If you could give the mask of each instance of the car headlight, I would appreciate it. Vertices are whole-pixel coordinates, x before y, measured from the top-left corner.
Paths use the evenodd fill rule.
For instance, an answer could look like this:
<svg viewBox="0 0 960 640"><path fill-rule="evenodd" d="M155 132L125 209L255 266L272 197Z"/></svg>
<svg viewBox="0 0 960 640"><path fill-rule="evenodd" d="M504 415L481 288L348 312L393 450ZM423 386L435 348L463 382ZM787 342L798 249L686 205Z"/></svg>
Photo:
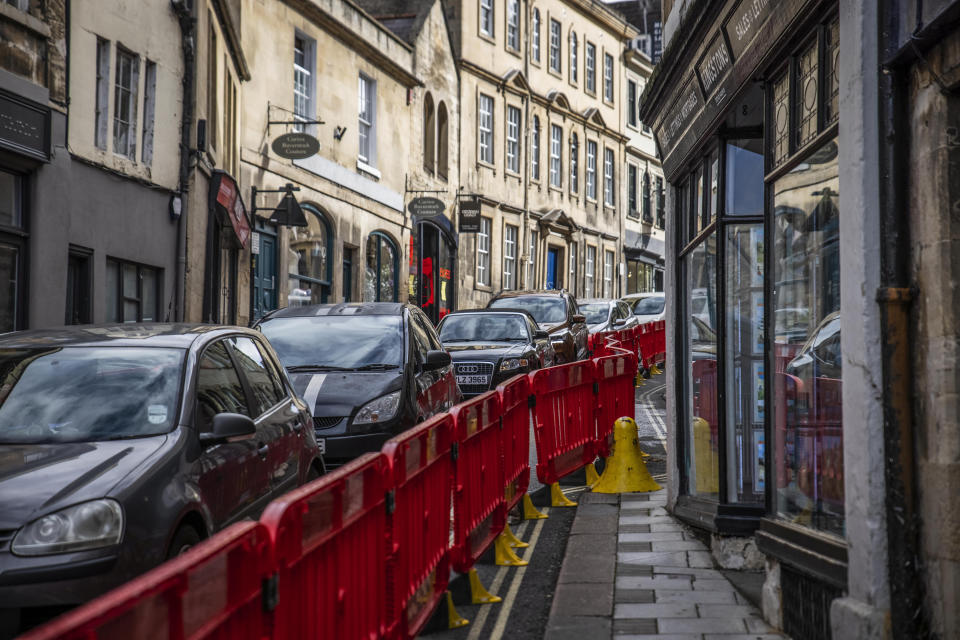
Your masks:
<svg viewBox="0 0 960 640"><path fill-rule="evenodd" d="M511 358L509 359L504 359L501 364L500 371L507 371L515 369L522 367L526 367L528 364L528 360L525 358Z"/></svg>
<svg viewBox="0 0 960 640"><path fill-rule="evenodd" d="M121 542L124 525L122 507L113 499L100 499L69 507L37 519L24 526L14 538L11 549L14 554L22 556L34 556L77 551L110 546Z"/></svg>
<svg viewBox="0 0 960 640"><path fill-rule="evenodd" d="M353 424L369 424L387 421L391 419L396 415L400 402L400 392L399 390L380 397L364 405L358 412L353 420Z"/></svg>

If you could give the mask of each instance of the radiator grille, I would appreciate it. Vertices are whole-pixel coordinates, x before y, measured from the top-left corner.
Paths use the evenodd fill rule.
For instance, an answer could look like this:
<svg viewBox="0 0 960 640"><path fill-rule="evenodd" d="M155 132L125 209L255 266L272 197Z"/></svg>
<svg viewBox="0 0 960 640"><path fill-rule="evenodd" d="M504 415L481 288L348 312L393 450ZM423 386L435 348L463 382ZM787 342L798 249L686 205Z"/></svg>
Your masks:
<svg viewBox="0 0 960 640"><path fill-rule="evenodd" d="M314 417L314 424L316 430L332 428L341 422L345 418L341 417Z"/></svg>
<svg viewBox="0 0 960 640"><path fill-rule="evenodd" d="M781 564L781 585L783 608L783 629L793 640L830 640L831 632L829 615L831 602L842 595L840 590L827 584L791 569L786 564Z"/></svg>

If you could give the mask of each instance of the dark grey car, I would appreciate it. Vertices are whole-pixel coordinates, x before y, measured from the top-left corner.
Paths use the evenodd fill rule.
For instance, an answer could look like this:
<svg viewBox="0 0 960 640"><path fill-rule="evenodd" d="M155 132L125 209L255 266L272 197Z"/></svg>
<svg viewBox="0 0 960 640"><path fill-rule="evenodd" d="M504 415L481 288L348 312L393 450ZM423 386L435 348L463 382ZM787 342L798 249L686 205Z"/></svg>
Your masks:
<svg viewBox="0 0 960 640"><path fill-rule="evenodd" d="M12 632L25 608L46 607L50 611L84 602L136 576L236 520L257 516L269 501L324 471L307 406L295 395L271 347L260 333L239 327L159 325L92 326L0 335L0 608L0 637Z"/></svg>

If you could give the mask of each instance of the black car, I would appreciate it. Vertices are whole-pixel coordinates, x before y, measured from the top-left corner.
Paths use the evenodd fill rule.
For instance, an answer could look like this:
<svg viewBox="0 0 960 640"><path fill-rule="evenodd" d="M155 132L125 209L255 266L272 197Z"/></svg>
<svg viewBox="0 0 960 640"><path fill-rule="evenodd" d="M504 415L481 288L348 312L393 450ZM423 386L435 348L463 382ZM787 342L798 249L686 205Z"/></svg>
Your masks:
<svg viewBox="0 0 960 640"><path fill-rule="evenodd" d="M295 388L313 412L317 439L329 465L340 465L366 452L379 450L386 440L451 407L460 399L449 354L445 351L431 323L420 309L412 305L395 303L361 303L357 304L327 304L285 308L268 314L255 326L270 340L287 370Z"/></svg>
<svg viewBox="0 0 960 640"><path fill-rule="evenodd" d="M557 364L568 363L589 358L588 341L589 332L586 323L586 318L579 311L577 302L573 296L564 290L549 290L547 291L505 291L496 295L487 305L487 309L517 309L525 311L532 315L540 328L548 332L555 350Z"/></svg>
<svg viewBox="0 0 960 640"><path fill-rule="evenodd" d="M272 499L323 473L323 462L314 438L308 408L294 393L272 349L259 333L238 327L148 324L123 324L12 333L0 337L0 637L15 633L23 612L26 619L47 615L93 598L181 552L225 526L243 518L256 517Z"/></svg>
<svg viewBox="0 0 960 640"><path fill-rule="evenodd" d="M457 312L446 315L438 327L439 338L453 359L458 386L465 397L472 397L493 388L510 377L554 364L555 353L548 333L539 328L532 316L521 310L474 310Z"/></svg>

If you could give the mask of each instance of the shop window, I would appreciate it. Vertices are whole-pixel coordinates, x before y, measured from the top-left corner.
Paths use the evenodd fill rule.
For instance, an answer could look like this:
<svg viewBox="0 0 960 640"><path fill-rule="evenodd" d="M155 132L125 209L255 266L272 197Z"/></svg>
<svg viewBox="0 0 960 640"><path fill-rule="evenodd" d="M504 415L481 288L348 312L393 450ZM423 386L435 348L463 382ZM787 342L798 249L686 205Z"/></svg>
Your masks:
<svg viewBox="0 0 960 640"><path fill-rule="evenodd" d="M795 65L796 71L795 88L796 86L795 105L797 125L795 129L796 139L795 143L797 148L812 140L817 135L818 89L817 75L818 69L818 44L814 41L800 54Z"/></svg>
<svg viewBox="0 0 960 640"><path fill-rule="evenodd" d="M399 257L397 247L389 237L380 232L372 232L368 238L366 248L366 266L364 296L364 301L371 302L398 302L398 294Z"/></svg>
<svg viewBox="0 0 960 640"><path fill-rule="evenodd" d="M839 74L838 70L839 60L839 18L835 18L826 26L825 37L825 55L823 63L826 80L826 97L824 105L824 119L826 124L830 124L836 121L839 115Z"/></svg>
<svg viewBox="0 0 960 640"><path fill-rule="evenodd" d="M332 270L333 236L330 224L325 215L312 205L304 204L303 208L307 222L307 227L289 227L289 241L290 253L288 277L289 283L288 306L327 303L332 283Z"/></svg>
<svg viewBox="0 0 960 640"><path fill-rule="evenodd" d="M838 149L836 140L831 140L773 183L773 354L776 376L773 380L774 460L776 467L776 508L779 516L792 522L840 536L844 535L843 421L842 416L842 370L839 309L840 305L839 209Z"/></svg>
<svg viewBox="0 0 960 640"><path fill-rule="evenodd" d="M789 99L790 89L788 76L785 71L780 77L773 82L773 99L772 112L773 116L772 157L773 166L779 166L785 161L789 154Z"/></svg>
<svg viewBox="0 0 960 640"><path fill-rule="evenodd" d="M108 259L106 271L106 321L111 322L150 322L157 321L160 276L161 270L129 262L112 259Z"/></svg>
<svg viewBox="0 0 960 640"><path fill-rule="evenodd" d="M734 216L763 215L764 201L763 176L764 172L762 139L733 139L726 143L725 214Z"/></svg>

